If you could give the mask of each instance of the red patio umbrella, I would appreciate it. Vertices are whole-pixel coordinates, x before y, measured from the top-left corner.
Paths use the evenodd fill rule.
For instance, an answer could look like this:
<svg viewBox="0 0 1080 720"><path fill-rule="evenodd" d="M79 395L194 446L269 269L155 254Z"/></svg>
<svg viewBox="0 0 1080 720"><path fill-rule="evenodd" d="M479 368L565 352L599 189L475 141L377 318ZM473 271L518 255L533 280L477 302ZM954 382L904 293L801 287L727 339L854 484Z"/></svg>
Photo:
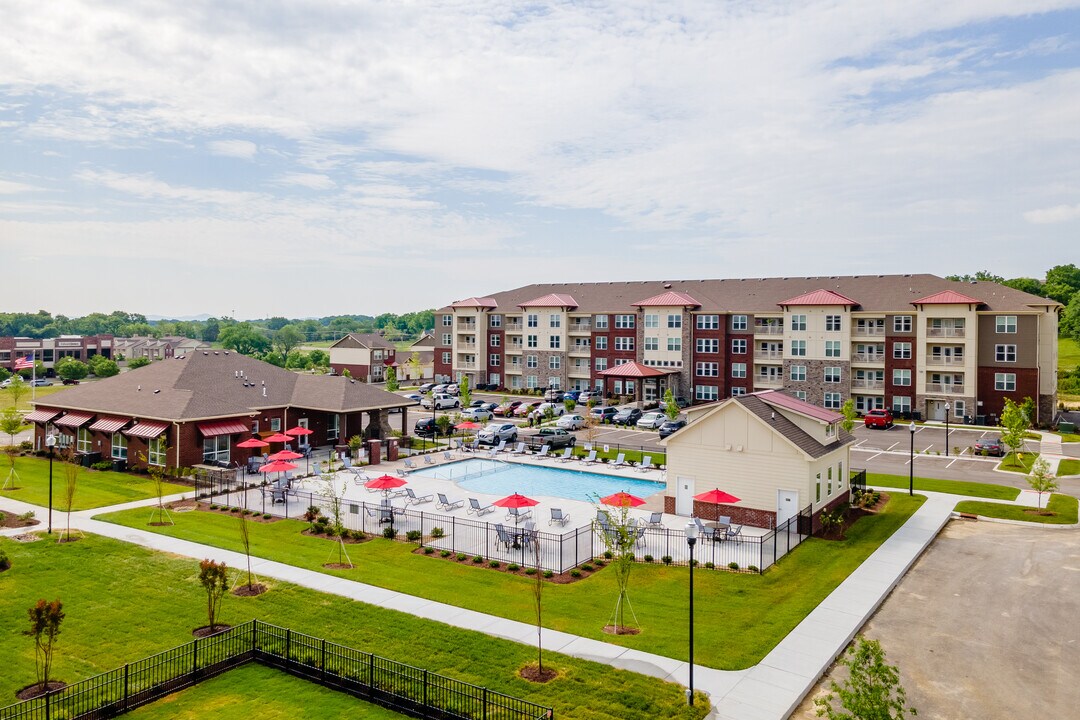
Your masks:
<svg viewBox="0 0 1080 720"><path fill-rule="evenodd" d="M536 506L540 502L517 493L513 494L498 500L492 504L496 506L508 508L518 508Z"/></svg>
<svg viewBox="0 0 1080 720"><path fill-rule="evenodd" d="M694 499L704 503L713 504L717 506L716 517L719 518L719 504L739 503L741 499L718 489L714 489L694 496Z"/></svg>
<svg viewBox="0 0 1080 720"><path fill-rule="evenodd" d="M365 487L370 489L385 490L393 489L401 486L407 484L407 481L401 478L387 475L384 475L377 478L370 480L365 483Z"/></svg>
<svg viewBox="0 0 1080 720"><path fill-rule="evenodd" d="M645 504L646 500L623 491L619 492L600 499L602 503L608 505L619 507L636 507Z"/></svg>
<svg viewBox="0 0 1080 720"><path fill-rule="evenodd" d="M263 448L269 446L269 443L252 436L250 439L237 443L237 447L242 448Z"/></svg>
<svg viewBox="0 0 1080 720"><path fill-rule="evenodd" d="M285 430L284 432L286 435L298 437L312 434L315 431L299 426Z"/></svg>
<svg viewBox="0 0 1080 720"><path fill-rule="evenodd" d="M298 467L294 464L278 460L279 461L270 462L263 465L259 468L259 471L264 473L277 472L283 472L293 470Z"/></svg>
<svg viewBox="0 0 1080 720"><path fill-rule="evenodd" d="M464 421L459 423L454 426L455 429L464 430L470 430L477 429L483 426L477 423L470 421Z"/></svg>
<svg viewBox="0 0 1080 720"><path fill-rule="evenodd" d="M304 456L300 454L287 449L285 450L279 451L273 454L269 455L269 460L274 461L280 461L298 459Z"/></svg>
<svg viewBox="0 0 1080 720"><path fill-rule="evenodd" d="M294 438L288 435L281 433L276 433L265 438L266 443L286 443L291 442Z"/></svg>

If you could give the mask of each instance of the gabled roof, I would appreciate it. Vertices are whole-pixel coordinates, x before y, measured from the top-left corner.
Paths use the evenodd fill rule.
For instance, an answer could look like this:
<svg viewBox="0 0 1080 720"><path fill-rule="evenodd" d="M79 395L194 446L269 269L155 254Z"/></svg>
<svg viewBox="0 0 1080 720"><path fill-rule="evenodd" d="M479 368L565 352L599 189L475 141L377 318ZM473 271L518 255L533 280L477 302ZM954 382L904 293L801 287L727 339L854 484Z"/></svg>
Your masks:
<svg viewBox="0 0 1080 720"><path fill-rule="evenodd" d="M575 308L579 305L570 294L552 293L519 304L519 307L525 308L532 307L556 307Z"/></svg>
<svg viewBox="0 0 1080 720"><path fill-rule="evenodd" d="M349 333L331 345L331 348L338 347L360 347L370 349L395 349L394 345L386 340L378 334L370 333L363 334L353 333Z"/></svg>
<svg viewBox="0 0 1080 720"><path fill-rule="evenodd" d="M610 367L597 373L597 375L630 378L648 378L665 376L679 371L673 370L665 371L645 365L637 361L632 361Z"/></svg>
<svg viewBox="0 0 1080 720"><path fill-rule="evenodd" d="M922 298L912 301L911 305L944 304L982 304L982 301L952 290L944 290Z"/></svg>
<svg viewBox="0 0 1080 720"><path fill-rule="evenodd" d="M498 308L498 302L490 297L472 297L464 300L453 302L449 307L458 308Z"/></svg>
<svg viewBox="0 0 1080 720"><path fill-rule="evenodd" d="M644 307L657 306L680 307L700 307L701 303L685 292L669 291L632 304L633 306Z"/></svg>
<svg viewBox="0 0 1080 720"><path fill-rule="evenodd" d="M775 389L771 389L750 394L769 404L784 408L819 421L827 423L840 422L843 418L842 414L804 401Z"/></svg>
<svg viewBox="0 0 1080 720"><path fill-rule="evenodd" d="M819 289L777 303L782 306L796 306L837 305L856 306L860 304L854 300L834 291L823 289Z"/></svg>
<svg viewBox="0 0 1080 720"><path fill-rule="evenodd" d="M856 440L854 436L837 427L835 438L829 443L822 443L793 422L782 413L774 412L773 404L784 407L773 399L773 403L768 402L761 393L733 397L736 402L770 426L771 428L812 458L820 458ZM782 396L797 402L803 402L789 396Z"/></svg>

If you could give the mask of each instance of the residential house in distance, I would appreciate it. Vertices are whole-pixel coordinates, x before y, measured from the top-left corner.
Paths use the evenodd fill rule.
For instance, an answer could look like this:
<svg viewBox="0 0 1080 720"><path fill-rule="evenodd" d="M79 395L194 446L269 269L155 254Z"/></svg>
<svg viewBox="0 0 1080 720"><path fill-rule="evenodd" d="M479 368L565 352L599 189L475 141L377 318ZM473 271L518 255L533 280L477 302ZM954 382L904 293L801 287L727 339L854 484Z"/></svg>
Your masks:
<svg viewBox="0 0 1080 720"><path fill-rule="evenodd" d="M780 390L765 390L690 408L688 425L661 442L667 447L667 487L665 498L665 512L714 520L726 515L737 523L773 529L809 506L814 530L819 528L819 514L847 501L849 496L850 448L856 438L841 428L842 414L800 400ZM738 503L719 505L695 501L694 496L716 488L740 498Z"/></svg>
<svg viewBox="0 0 1080 720"><path fill-rule="evenodd" d="M31 355L38 361L42 362L46 370L54 370L56 362L65 357L72 357L80 361L85 362L95 355L101 355L112 360L114 353L114 338L110 335L81 336L77 335L63 335L55 338L0 337L0 366L11 370L18 359Z"/></svg>
<svg viewBox="0 0 1080 720"><path fill-rule="evenodd" d="M699 404L767 389L781 389L814 405L836 411L850 397L860 412L886 407L903 416L994 422L1007 398L1036 400L1038 422L1049 422L1056 407L1057 329L1061 304L991 282L962 283L927 274L580 283L531 285L452 303L436 311L435 375L517 389L558 388L591 389L653 401L665 386ZM627 374L617 366L632 363Z"/></svg>
<svg viewBox="0 0 1080 720"><path fill-rule="evenodd" d="M178 336L165 336L158 338L150 336L136 336L128 338L114 338L114 353L118 356L122 356L127 360L143 357L153 360L158 360L188 354L197 350L207 349L211 347L209 343L199 340Z"/></svg>
<svg viewBox="0 0 1080 720"><path fill-rule="evenodd" d="M434 351L435 341L433 333L425 332L420 338L412 343L407 351L403 351L399 357L398 366L398 376L400 380L420 383L433 380L434 376ZM419 373L414 369L410 362L414 352L419 364Z"/></svg>
<svg viewBox="0 0 1080 720"><path fill-rule="evenodd" d="M365 334L349 333L329 347L330 373L337 375L343 375L347 369L351 377L364 382L383 382L385 378L385 368L397 365L395 346L378 334Z"/></svg>

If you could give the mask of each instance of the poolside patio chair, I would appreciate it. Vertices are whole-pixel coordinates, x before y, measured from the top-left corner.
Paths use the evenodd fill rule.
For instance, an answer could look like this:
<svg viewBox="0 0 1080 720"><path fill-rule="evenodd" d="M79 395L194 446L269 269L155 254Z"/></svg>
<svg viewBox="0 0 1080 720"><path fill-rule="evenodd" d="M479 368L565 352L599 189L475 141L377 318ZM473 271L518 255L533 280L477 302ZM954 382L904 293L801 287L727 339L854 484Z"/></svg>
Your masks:
<svg viewBox="0 0 1080 720"><path fill-rule="evenodd" d="M351 459L347 454L343 452L340 456L343 463L345 469L349 469L353 468L353 465Z"/></svg>
<svg viewBox="0 0 1080 720"><path fill-rule="evenodd" d="M733 524L728 526L725 535L725 540L732 540L741 544L743 525L735 525Z"/></svg>
<svg viewBox="0 0 1080 720"><path fill-rule="evenodd" d="M558 524L561 526L565 526L570 520L570 513L563 513L561 509L557 508L551 508L550 510L551 516L549 520L549 525Z"/></svg>
<svg viewBox="0 0 1080 720"><path fill-rule="evenodd" d="M387 513L393 516L404 516L406 512L404 508L393 506L389 499L384 498L380 502L380 513Z"/></svg>
<svg viewBox="0 0 1080 720"><path fill-rule="evenodd" d="M476 498L469 498L469 508L467 508L467 514L474 514L478 517L490 512L494 512L495 506L490 504L486 505L482 505Z"/></svg>
<svg viewBox="0 0 1080 720"><path fill-rule="evenodd" d="M550 446L546 444L539 448L541 449L532 456L536 459L544 459L549 457Z"/></svg>
<svg viewBox="0 0 1080 720"><path fill-rule="evenodd" d="M663 528L664 526L662 522L662 512L652 512L647 521L643 521L646 527Z"/></svg>
<svg viewBox="0 0 1080 720"><path fill-rule="evenodd" d="M610 467L621 467L626 466L625 455L624 453L618 453L617 457L613 463L611 463Z"/></svg>
<svg viewBox="0 0 1080 720"><path fill-rule="evenodd" d="M494 459L496 458L498 453L498 449L493 447L489 451L488 449L487 455L489 459Z"/></svg>
<svg viewBox="0 0 1080 720"><path fill-rule="evenodd" d="M498 453L506 452L510 452L511 448L507 447L506 441L501 441L497 448Z"/></svg>
<svg viewBox="0 0 1080 720"><path fill-rule="evenodd" d="M442 455L443 455L443 459L448 462L452 460L452 455L450 451L444 451Z"/></svg>
<svg viewBox="0 0 1080 720"><path fill-rule="evenodd" d="M531 518L531 509L527 508L519 508L509 507L506 519L514 519L516 525L524 520Z"/></svg>
<svg viewBox="0 0 1080 720"><path fill-rule="evenodd" d="M652 456L644 456L638 468L639 471L643 472L656 468L652 463Z"/></svg>
<svg viewBox="0 0 1080 720"><path fill-rule="evenodd" d="M501 523L495 524L496 536L496 544L503 544L508 552L513 543L513 539L510 533Z"/></svg>
<svg viewBox="0 0 1080 720"><path fill-rule="evenodd" d="M591 450L585 458L580 461L584 464L592 464L597 462L597 450Z"/></svg>
<svg viewBox="0 0 1080 720"><path fill-rule="evenodd" d="M435 463L431 457L432 456L424 454L426 455L423 456L425 466L431 466L435 465Z"/></svg>
<svg viewBox="0 0 1080 720"><path fill-rule="evenodd" d="M402 463L410 470L416 470L417 468L415 464L410 458L405 458Z"/></svg>
<svg viewBox="0 0 1080 720"><path fill-rule="evenodd" d="M444 493L437 493L438 501L436 506L446 511L450 511L462 507L465 501L463 500L449 500Z"/></svg>
<svg viewBox="0 0 1080 720"><path fill-rule="evenodd" d="M705 540L709 540L713 542L716 542L722 539L718 533L716 528L705 526L699 518L695 517L693 522L697 525L700 536Z"/></svg>
<svg viewBox="0 0 1080 720"><path fill-rule="evenodd" d="M376 519L379 524L386 522L392 522L390 515L383 513L381 509L371 506L365 506L366 514L370 517Z"/></svg>
<svg viewBox="0 0 1080 720"><path fill-rule="evenodd" d="M515 447L512 451L510 451L512 455L524 455L526 448L526 442L518 442Z"/></svg>
<svg viewBox="0 0 1080 720"><path fill-rule="evenodd" d="M429 494L420 496L416 495L414 490L410 488L406 488L405 493L407 497L406 504L419 504L429 502L433 500L433 494Z"/></svg>
<svg viewBox="0 0 1080 720"><path fill-rule="evenodd" d="M564 449L563 454L555 457L554 459L558 462L567 462L573 460L573 447L569 447Z"/></svg>
<svg viewBox="0 0 1080 720"><path fill-rule="evenodd" d="M285 488L272 488L270 491L272 502L272 504L279 502L283 504L287 504L287 499L286 495L287 491Z"/></svg>

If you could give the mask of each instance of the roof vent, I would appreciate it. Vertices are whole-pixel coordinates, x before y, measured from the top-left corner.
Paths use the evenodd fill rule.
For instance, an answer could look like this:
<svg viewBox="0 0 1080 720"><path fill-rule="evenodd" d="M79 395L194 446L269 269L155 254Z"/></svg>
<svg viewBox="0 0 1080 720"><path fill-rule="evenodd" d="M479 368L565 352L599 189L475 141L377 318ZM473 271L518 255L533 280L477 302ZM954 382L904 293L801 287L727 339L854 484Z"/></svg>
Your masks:
<svg viewBox="0 0 1080 720"><path fill-rule="evenodd" d="M158 394L162 391L160 389L156 389L155 391L154 389L154 394Z"/></svg>
<svg viewBox="0 0 1080 720"><path fill-rule="evenodd" d="M207 351L203 351L203 355L206 356L210 355L209 354L209 352Z"/></svg>
<svg viewBox="0 0 1080 720"><path fill-rule="evenodd" d="M224 351L224 355L227 356L229 355L229 351Z"/></svg>
<svg viewBox="0 0 1080 720"><path fill-rule="evenodd" d="M669 289L672 287L671 283L664 283L663 286L664 289Z"/></svg>
<svg viewBox="0 0 1080 720"><path fill-rule="evenodd" d="M141 391L141 385L138 385L137 387L137 391Z"/></svg>
<svg viewBox="0 0 1080 720"><path fill-rule="evenodd" d="M267 396L266 388L264 386L262 389L262 396L265 397Z"/></svg>
<svg viewBox="0 0 1080 720"><path fill-rule="evenodd" d="M220 354L219 353L218 351L214 351L214 355L216 356Z"/></svg>
<svg viewBox="0 0 1080 720"><path fill-rule="evenodd" d="M234 370L234 378L240 378L239 371Z"/></svg>

